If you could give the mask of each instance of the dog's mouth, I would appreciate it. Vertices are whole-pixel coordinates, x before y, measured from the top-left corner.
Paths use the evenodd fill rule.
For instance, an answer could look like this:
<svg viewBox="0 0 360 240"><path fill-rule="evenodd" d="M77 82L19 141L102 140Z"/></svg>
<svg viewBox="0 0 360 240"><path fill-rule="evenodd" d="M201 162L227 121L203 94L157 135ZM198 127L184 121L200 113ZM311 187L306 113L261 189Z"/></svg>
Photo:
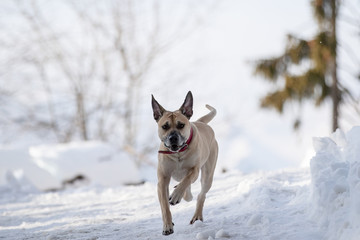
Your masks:
<svg viewBox="0 0 360 240"><path fill-rule="evenodd" d="M175 152L179 150L181 148L177 145L171 145L170 148L170 150Z"/></svg>
<svg viewBox="0 0 360 240"><path fill-rule="evenodd" d="M163 142L164 142L165 147L169 149L169 150L173 152L177 152L184 146L185 142L185 140L183 136L177 132L175 131L173 131L165 138Z"/></svg>
<svg viewBox="0 0 360 240"><path fill-rule="evenodd" d="M169 145L165 144L165 147L174 152L178 152L176 151L180 150L181 146L179 146L176 144Z"/></svg>

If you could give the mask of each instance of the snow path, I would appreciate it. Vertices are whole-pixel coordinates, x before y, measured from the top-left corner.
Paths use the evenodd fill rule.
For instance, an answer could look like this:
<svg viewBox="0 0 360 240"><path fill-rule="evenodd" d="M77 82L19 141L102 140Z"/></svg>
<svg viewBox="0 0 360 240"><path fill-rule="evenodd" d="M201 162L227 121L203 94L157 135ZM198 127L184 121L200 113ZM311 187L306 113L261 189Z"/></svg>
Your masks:
<svg viewBox="0 0 360 240"><path fill-rule="evenodd" d="M204 209L204 222L197 222L193 225L188 225L195 209L196 200L189 202L182 201L179 205L171 207L175 233L168 237L162 236L162 224L155 183L146 183L141 186L124 186L116 188L88 187L53 193L18 194L10 193L1 193L0 204L0 239L206 239L210 238L251 239L321 239L325 235L310 218L308 213L310 196L310 174L308 169L299 169L274 172L263 172L244 175L236 172L220 175L215 178L213 186L208 194ZM195 199L200 190L199 182L193 184L193 194ZM175 181L170 187L175 186Z"/></svg>

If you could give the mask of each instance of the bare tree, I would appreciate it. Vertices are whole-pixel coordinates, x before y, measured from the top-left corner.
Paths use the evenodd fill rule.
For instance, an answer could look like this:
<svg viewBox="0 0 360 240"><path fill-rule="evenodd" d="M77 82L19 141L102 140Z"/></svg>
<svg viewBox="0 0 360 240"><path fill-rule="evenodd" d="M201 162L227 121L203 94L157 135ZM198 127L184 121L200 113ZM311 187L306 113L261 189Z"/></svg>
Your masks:
<svg viewBox="0 0 360 240"><path fill-rule="evenodd" d="M170 49L189 35L197 27L198 9L203 8L201 5L191 6L185 10L183 15L173 21L178 23L169 28L163 16L162 1L122 0L96 1L89 0L85 1L48 2L40 0L7 2L13 16L19 23L16 27L9 28L0 43L0 51L5 51L8 57L6 63L0 63L0 74L4 72L2 83L13 81L5 90L14 92L11 96L12 101L24 100L17 102L22 109L18 115L6 117L23 128L42 136L53 137L60 142L67 142L77 139L86 140L97 139L105 141L120 137L124 146L135 155L144 157L133 148L136 144L137 126L136 117L142 86L151 73L152 66ZM58 19L50 13L55 9L64 14L68 19Z"/></svg>

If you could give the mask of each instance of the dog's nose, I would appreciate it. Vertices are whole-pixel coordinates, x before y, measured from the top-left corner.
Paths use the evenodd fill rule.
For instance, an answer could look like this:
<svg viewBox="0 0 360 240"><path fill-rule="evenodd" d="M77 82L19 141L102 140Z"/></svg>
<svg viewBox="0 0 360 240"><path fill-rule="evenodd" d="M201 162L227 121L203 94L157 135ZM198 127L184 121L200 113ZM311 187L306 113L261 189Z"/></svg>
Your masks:
<svg viewBox="0 0 360 240"><path fill-rule="evenodd" d="M176 133L172 134L169 136L169 139L170 143L177 143L178 141L178 137Z"/></svg>

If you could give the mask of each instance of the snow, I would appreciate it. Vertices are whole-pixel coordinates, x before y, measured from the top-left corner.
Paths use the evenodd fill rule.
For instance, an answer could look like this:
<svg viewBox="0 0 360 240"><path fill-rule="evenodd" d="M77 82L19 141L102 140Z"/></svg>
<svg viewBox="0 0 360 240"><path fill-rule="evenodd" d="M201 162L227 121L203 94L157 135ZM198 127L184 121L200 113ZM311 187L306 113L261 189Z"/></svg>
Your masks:
<svg viewBox="0 0 360 240"><path fill-rule="evenodd" d="M102 185L99 177L95 177L97 184L93 184L90 166L83 166L91 183L54 192L39 191L31 180L31 175L26 170L35 166L54 177L67 177L79 171L79 165L88 163L94 167L99 167L99 162L94 160L110 152L115 154L110 146L99 143L41 146L31 148L28 158L33 165L29 164L23 169L19 168L14 170L14 165L10 164L4 175L5 181L0 186L0 238L9 239L269 239L273 240L278 239L357 239L360 234L360 127L355 127L346 133L339 130L329 137L313 138L315 154L306 168L286 169L275 171L261 171L245 174L237 170L215 175L213 186L207 196L204 209L204 222L189 223L195 209L196 201L187 202L183 201L178 205L171 207L174 225L174 234L167 237L162 235L162 223L157 194L156 181L148 181L141 185L125 185L104 181ZM25 153L12 150L2 150L2 156L27 158ZM109 172L113 166L120 172L126 172L127 165L125 161L125 166L107 165ZM200 185L198 181L192 186L194 197L200 192ZM154 168L147 173L157 175ZM170 190L175 186L177 182L171 182ZM45 159L49 165L39 163ZM122 153L116 152L116 156L122 156ZM5 165L2 160L2 172ZM74 169L70 168L73 162Z"/></svg>
<svg viewBox="0 0 360 240"><path fill-rule="evenodd" d="M85 187L57 192L25 194L11 201L2 203L0 207L1 216L0 233L8 239L24 238L31 239L150 239L167 238L162 236L162 224L159 205L156 194L156 183L146 183L141 186L121 186L109 188L99 187ZM169 239L191 239L226 238L237 239L245 237L249 239L257 239L279 233L284 236L294 236L298 233L297 239L303 239L304 235L301 231L306 227L308 236L316 236L318 231L313 222L305 218L305 204L294 204L294 198L302 198L309 193L309 188L304 192L301 187L309 176L307 169L286 173L282 172L274 173L257 173L246 175L236 172L224 174L217 177L205 203L204 215L205 221L190 226L189 222L195 209L196 200L188 203L184 201L179 205L172 208L175 232ZM197 182L192 190L195 194L200 192L200 186ZM241 187L243 181L251 187L244 192ZM297 218L288 223L289 218ZM251 221L257 217L260 221ZM288 228L283 228L286 223Z"/></svg>
<svg viewBox="0 0 360 240"><path fill-rule="evenodd" d="M33 146L28 149L0 149L0 184L7 183L6 175L11 174L17 171L22 171L25 178L29 180L35 187L41 190L56 189L63 187L63 182L71 179L77 176L81 175L89 179L93 185L112 186L128 183L138 183L142 181L139 171L132 160L124 151L120 151L115 147L109 144L98 142L74 142L66 144L43 145Z"/></svg>
<svg viewBox="0 0 360 240"><path fill-rule="evenodd" d="M345 135L342 131L338 130L330 137L326 138L314 138L314 147L316 150L316 154L311 160L312 190L313 204L313 218L320 223L321 227L327 230L326 235L326 239L358 239L360 235L360 127L354 127Z"/></svg>

